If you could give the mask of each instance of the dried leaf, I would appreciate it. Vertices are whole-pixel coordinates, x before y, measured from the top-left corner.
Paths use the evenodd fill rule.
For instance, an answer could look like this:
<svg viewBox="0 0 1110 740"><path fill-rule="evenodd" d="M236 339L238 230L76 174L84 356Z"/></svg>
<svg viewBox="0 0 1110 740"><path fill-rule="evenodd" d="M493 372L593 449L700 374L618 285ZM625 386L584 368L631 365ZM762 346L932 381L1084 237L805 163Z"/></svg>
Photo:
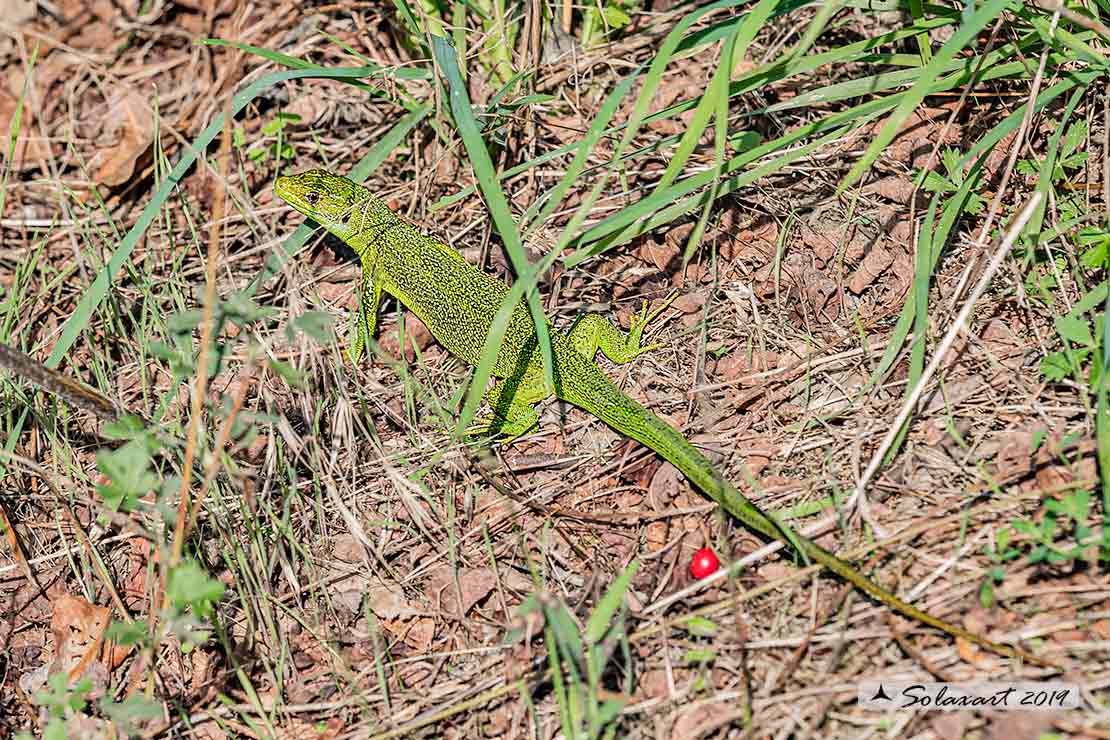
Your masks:
<svg viewBox="0 0 1110 740"><path fill-rule="evenodd" d="M771 220L758 222L748 228L737 229L740 222L740 216L734 211L729 211L721 218L719 247L721 256L727 261L749 261L762 264L774 255L779 236L778 222Z"/></svg>
<svg viewBox="0 0 1110 740"><path fill-rule="evenodd" d="M649 238L644 240L637 250L637 257L662 271L666 270L671 263L681 254L680 242L670 237L678 228L669 233L664 243L660 244Z"/></svg>
<svg viewBox="0 0 1110 740"><path fill-rule="evenodd" d="M908 204L915 191L914 184L910 178L899 176L886 176L864 188L864 192L868 194L877 194L895 203L902 204Z"/></svg>
<svg viewBox="0 0 1110 740"><path fill-rule="evenodd" d="M1089 629L1093 633L1101 640L1110 640L1110 619L1100 619L1090 624Z"/></svg>
<svg viewBox="0 0 1110 740"><path fill-rule="evenodd" d="M98 656L110 618L110 610L106 607L95 606L82 597L65 594L54 600L51 628L55 643L55 655L50 673L65 671L71 679L81 675Z"/></svg>
<svg viewBox="0 0 1110 740"><path fill-rule="evenodd" d="M843 234L843 226L823 221L819 223L802 223L800 231L802 243L820 264L824 265L835 257Z"/></svg>
<svg viewBox="0 0 1110 740"><path fill-rule="evenodd" d="M670 735L672 740L683 740L705 736L714 728L727 721L731 715L735 715L738 723L742 720L742 715L736 707L726 702L705 703L700 701L697 706L683 711L673 725Z"/></svg>
<svg viewBox="0 0 1110 740"><path fill-rule="evenodd" d="M989 731L987 735L989 740L1013 740L1017 738L1039 738L1053 728L1054 723L1059 717L1061 713L1048 711L1014 711L997 713L989 725Z"/></svg>
<svg viewBox="0 0 1110 740"><path fill-rule="evenodd" d="M6 26L11 29L24 23L34 18L36 9L36 4L35 0L0 0L0 12Z"/></svg>
<svg viewBox="0 0 1110 740"><path fill-rule="evenodd" d="M693 222L682 222L665 232L665 242L677 251L684 251L688 242L690 236L694 229L695 225ZM667 266L665 262L663 265L656 265L662 269Z"/></svg>
<svg viewBox="0 0 1110 740"><path fill-rule="evenodd" d="M699 314L704 308L707 296L700 291L694 291L681 294L675 298L670 307L678 310L684 315L690 315Z"/></svg>
<svg viewBox="0 0 1110 740"><path fill-rule="evenodd" d="M359 564L364 562L366 558L366 550L360 541L354 536L348 533L338 534L333 540L332 545L332 555L338 560L345 563L355 564Z"/></svg>
<svg viewBox="0 0 1110 740"><path fill-rule="evenodd" d="M426 617L413 619L387 620L382 622L385 629L402 640L406 644L420 652L427 652L435 635L435 620Z"/></svg>
<svg viewBox="0 0 1110 740"><path fill-rule="evenodd" d="M894 261L894 256L891 251L876 244L872 250L864 257L863 261L849 280L848 289L855 294L860 294L887 270Z"/></svg>
<svg viewBox="0 0 1110 740"><path fill-rule="evenodd" d="M957 653L963 661L977 667L983 662L984 658L979 648L973 643L961 637L957 637L956 642Z"/></svg>
<svg viewBox="0 0 1110 740"><path fill-rule="evenodd" d="M648 552L655 553L661 551L667 544L667 536L669 529L669 524L665 521L660 520L649 523L646 528L645 532L646 548Z"/></svg>
<svg viewBox="0 0 1110 740"><path fill-rule="evenodd" d="M681 489L683 474L669 462L664 462L655 472L648 487L648 500L652 508L656 511L663 511L675 498Z"/></svg>
<svg viewBox="0 0 1110 740"><path fill-rule="evenodd" d="M432 344L434 338L424 323L412 313L405 313L405 359L409 362L414 362L416 358L416 351L414 345L422 351ZM400 343L399 326L394 324L380 334L379 344L390 356L396 359L400 358Z"/></svg>
<svg viewBox="0 0 1110 740"><path fill-rule="evenodd" d="M297 95L282 111L291 115L297 116L299 120L294 119L293 126L309 126L317 121L326 108L326 99L317 92L313 91Z"/></svg>
<svg viewBox="0 0 1110 740"><path fill-rule="evenodd" d="M97 181L110 187L115 187L126 183L133 177L139 157L144 154L153 142L154 132L153 112L144 97L134 90L125 90L115 97L110 104L106 119L105 136L110 139L115 136L118 142L113 146L104 146L102 151L106 152L106 159L100 163L96 175Z"/></svg>
<svg viewBox="0 0 1110 740"><path fill-rule="evenodd" d="M465 614L477 603L486 597L493 589L496 584L495 574L489 568L459 568L457 572L457 589L455 571L449 566L443 566L432 572L424 587L424 592L436 607L453 614ZM458 590L461 589L461 603Z"/></svg>
<svg viewBox="0 0 1110 740"><path fill-rule="evenodd" d="M334 740L345 727L345 723L341 716L333 716L324 722L311 722L294 718L286 720L283 726L275 728L277 731L274 737L278 740Z"/></svg>
<svg viewBox="0 0 1110 740"><path fill-rule="evenodd" d="M960 740L965 737L965 733L973 717L972 712L937 712L930 721L930 725L940 740Z"/></svg>
<svg viewBox="0 0 1110 740"><path fill-rule="evenodd" d="M122 40L109 23L103 20L100 20L82 25L80 32L68 42L75 48L91 50L95 52L110 49Z"/></svg>
<svg viewBox="0 0 1110 740"><path fill-rule="evenodd" d="M400 587L387 584L379 580L375 581L366 591L367 602L372 612L381 619L391 620L410 616L419 612L413 608Z"/></svg>
<svg viewBox="0 0 1110 740"><path fill-rule="evenodd" d="M0 35L0 63L2 63L5 57L14 52L16 48L14 36L22 26L35 17L37 4L35 0L0 0L0 17L4 23L4 33ZM8 130L4 129L5 135Z"/></svg>
<svg viewBox="0 0 1110 740"><path fill-rule="evenodd" d="M754 352L749 355L747 348L740 347L715 361L712 366L712 374L716 382L725 382L734 381L749 375L765 372L775 367L778 361L778 355L772 352Z"/></svg>
<svg viewBox="0 0 1110 740"><path fill-rule="evenodd" d="M902 124L897 135L883 156L918 169L928 167L931 160L930 156L937 141L941 144L958 144L964 135L961 126L955 122L951 125L946 125L950 112L944 108L918 108ZM878 132L886 123L885 119L881 119L862 129L868 138Z"/></svg>

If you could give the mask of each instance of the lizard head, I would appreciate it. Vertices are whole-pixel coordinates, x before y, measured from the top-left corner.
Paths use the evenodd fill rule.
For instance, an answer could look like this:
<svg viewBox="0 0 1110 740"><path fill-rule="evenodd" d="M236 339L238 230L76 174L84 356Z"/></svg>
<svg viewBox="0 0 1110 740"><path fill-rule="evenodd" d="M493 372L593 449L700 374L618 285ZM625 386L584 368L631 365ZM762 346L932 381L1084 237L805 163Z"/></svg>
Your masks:
<svg viewBox="0 0 1110 740"><path fill-rule="evenodd" d="M360 212L371 198L370 191L346 178L321 169L313 169L299 174L279 177L274 185L276 194L298 211L314 220L341 239L349 238L355 230L351 222L352 215Z"/></svg>

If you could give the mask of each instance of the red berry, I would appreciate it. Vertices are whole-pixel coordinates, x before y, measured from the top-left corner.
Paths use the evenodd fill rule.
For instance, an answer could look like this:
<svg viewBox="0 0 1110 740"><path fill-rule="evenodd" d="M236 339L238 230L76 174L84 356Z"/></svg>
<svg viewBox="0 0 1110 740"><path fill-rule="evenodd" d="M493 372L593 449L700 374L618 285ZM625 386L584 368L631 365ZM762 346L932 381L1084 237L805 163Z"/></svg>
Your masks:
<svg viewBox="0 0 1110 740"><path fill-rule="evenodd" d="M720 562L714 551L708 547L703 547L697 551L694 555L690 565L690 573L696 579L702 579L714 573L720 566Z"/></svg>

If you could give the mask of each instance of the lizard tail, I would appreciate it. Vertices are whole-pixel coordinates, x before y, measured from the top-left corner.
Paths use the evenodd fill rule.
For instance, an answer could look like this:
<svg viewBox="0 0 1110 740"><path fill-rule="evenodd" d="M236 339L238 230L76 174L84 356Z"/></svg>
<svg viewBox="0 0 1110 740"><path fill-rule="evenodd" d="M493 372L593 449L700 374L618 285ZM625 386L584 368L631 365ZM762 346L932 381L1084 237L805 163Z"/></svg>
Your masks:
<svg viewBox="0 0 1110 740"><path fill-rule="evenodd" d="M584 409L621 433L646 445L681 471L693 484L745 525L767 537L796 547L810 560L817 562L878 601L910 618L931 626L954 637L962 638L995 652L1046 667L1058 667L1019 648L994 642L963 628L929 614L894 595L864 575L852 565L799 533L789 531L767 515L717 472L708 459L694 448L677 430L621 392L590 362L591 382L579 386L591 388L589 392L564 388L557 394L563 399ZM576 368L578 377L582 377L582 368ZM599 380L609 387L603 390Z"/></svg>

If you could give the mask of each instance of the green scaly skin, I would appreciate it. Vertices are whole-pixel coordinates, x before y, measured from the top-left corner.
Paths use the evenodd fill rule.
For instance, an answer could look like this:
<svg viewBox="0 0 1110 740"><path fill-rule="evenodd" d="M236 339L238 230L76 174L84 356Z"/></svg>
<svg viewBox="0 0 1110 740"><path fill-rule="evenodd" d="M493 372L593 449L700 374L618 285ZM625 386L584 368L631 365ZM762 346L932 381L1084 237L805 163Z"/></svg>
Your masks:
<svg viewBox="0 0 1110 740"><path fill-rule="evenodd" d="M319 169L277 179L274 190L283 200L348 244L358 254L363 268L359 311L355 320L351 359L357 361L366 338L372 335L382 291L392 294L419 317L443 347L472 366L478 363L492 321L508 292L508 286L467 263L459 253L436 239L421 234L363 187L346 178ZM869 595L906 616L999 653L1043 665L1053 665L1018 648L997 643L924 612L887 591L840 558L770 518L724 478L679 432L623 393L601 372L594 360L598 348L613 361L623 363L655 347L640 347L643 327L663 309L649 315L644 308L627 335L597 315L584 317L565 335L549 327L554 361L555 396L584 409L621 433L644 444L681 470L691 482L745 525L768 538L791 545ZM512 439L536 427L539 417L533 405L551 395L546 387L531 314L523 302L515 306L493 370L498 379L488 395L494 415L479 427Z"/></svg>

